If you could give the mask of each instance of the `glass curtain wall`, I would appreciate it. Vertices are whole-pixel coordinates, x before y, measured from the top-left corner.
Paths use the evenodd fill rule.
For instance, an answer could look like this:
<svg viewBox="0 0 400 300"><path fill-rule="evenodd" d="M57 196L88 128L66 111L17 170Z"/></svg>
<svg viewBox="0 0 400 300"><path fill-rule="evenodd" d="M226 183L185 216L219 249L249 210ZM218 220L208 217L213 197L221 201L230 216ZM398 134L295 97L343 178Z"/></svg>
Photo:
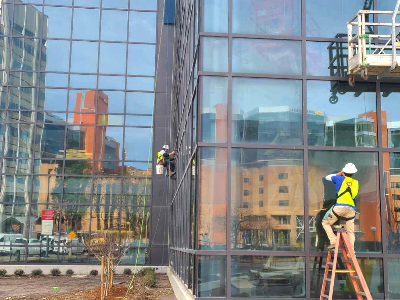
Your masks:
<svg viewBox="0 0 400 300"><path fill-rule="evenodd" d="M140 250L139 264L148 263L149 221L151 198L151 165L148 161L151 134L154 93L157 1L100 1L2 0L1 4L0 45L1 75L0 100L0 230L0 263L96 263L95 251L105 243L102 234L115 234L129 249L122 261L123 264L135 264L136 253ZM143 239L139 250L139 237L142 228Z"/></svg>
<svg viewBox="0 0 400 300"><path fill-rule="evenodd" d="M360 10L394 10L396 0L347 1L343 0L283 0L230 0L208 1L177 1L176 54L182 58L176 61L174 76L175 137L178 145L193 145L191 154L181 158L172 202L171 261L176 273L197 297L250 298L319 298L328 241L321 225L322 218L335 201L335 186L324 177L340 171L346 163L353 162L359 171L355 176L361 186L356 202L358 214L355 221L356 251L358 260L374 299L397 298L400 292L396 272L400 257L400 144L397 140L400 126L398 114L400 95L397 80L385 78L378 82L372 77L368 82L357 78L355 87L349 87L347 79L347 47L346 22ZM340 275L336 284L334 297L340 299L356 298L347 278Z"/></svg>

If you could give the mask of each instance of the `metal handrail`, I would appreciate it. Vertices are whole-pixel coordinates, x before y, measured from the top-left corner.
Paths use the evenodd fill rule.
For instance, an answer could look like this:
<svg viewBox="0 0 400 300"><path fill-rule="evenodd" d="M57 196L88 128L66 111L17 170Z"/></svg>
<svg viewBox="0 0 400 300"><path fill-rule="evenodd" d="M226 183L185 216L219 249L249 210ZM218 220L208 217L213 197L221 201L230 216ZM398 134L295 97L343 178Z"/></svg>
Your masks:
<svg viewBox="0 0 400 300"><path fill-rule="evenodd" d="M395 38L396 40L395 31L395 19L399 9L400 4L400 0L397 0L396 6L392 16L392 33L391 31L392 39L392 65L390 69L390 70L394 70L396 66L397 63L396 58L396 43Z"/></svg>

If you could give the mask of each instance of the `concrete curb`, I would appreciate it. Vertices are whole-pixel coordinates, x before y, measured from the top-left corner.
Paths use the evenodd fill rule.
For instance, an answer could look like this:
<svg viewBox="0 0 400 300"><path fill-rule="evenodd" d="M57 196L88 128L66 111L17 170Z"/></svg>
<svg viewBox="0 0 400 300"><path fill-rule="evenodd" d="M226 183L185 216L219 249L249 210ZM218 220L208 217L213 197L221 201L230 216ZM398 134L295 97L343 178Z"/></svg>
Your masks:
<svg viewBox="0 0 400 300"><path fill-rule="evenodd" d="M13 275L16 269L20 269L24 270L25 274L27 275L31 274L32 270L37 269L41 269L45 275L50 274L50 269L56 268L60 270L62 275L65 275L66 270L71 269L74 271L74 275L89 275L91 270L96 270L100 272L101 265L47 265L40 264L42 265L0 265L0 269L4 269L7 271L7 275ZM159 267L161 266L137 266L136 270L139 271L143 268L148 268L148 267L156 269L156 273L167 273L169 269L167 266ZM135 266L129 266L121 265L116 268L116 274L123 274L123 270L126 268L130 268L133 272Z"/></svg>
<svg viewBox="0 0 400 300"><path fill-rule="evenodd" d="M193 300L196 298L195 297L192 293L182 282L176 275L172 272L170 267L168 267L168 269L167 273L172 287L175 295L178 300Z"/></svg>

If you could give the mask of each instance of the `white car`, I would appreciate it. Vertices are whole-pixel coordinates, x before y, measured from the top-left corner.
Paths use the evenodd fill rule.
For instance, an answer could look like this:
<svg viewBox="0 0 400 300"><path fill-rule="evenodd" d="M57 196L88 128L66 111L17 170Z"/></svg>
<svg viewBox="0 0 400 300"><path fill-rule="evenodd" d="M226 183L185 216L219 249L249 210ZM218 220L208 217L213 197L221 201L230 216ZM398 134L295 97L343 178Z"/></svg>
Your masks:
<svg viewBox="0 0 400 300"><path fill-rule="evenodd" d="M18 244L16 241L18 239L23 239L23 235L21 234L4 234L0 233L0 255L9 255L11 251L12 245L17 243ZM16 246L21 246L19 245L18 245Z"/></svg>

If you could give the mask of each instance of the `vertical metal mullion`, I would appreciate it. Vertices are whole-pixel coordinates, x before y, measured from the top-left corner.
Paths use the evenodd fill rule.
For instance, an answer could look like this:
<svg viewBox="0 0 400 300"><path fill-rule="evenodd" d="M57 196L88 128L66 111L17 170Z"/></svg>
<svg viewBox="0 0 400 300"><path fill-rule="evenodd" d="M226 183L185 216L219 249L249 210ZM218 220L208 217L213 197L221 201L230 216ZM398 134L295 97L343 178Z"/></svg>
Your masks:
<svg viewBox="0 0 400 300"><path fill-rule="evenodd" d="M98 127L97 124L97 113L98 99L99 73L100 59L101 35L102 7L102 0L100 0L100 7L99 30L99 40L98 51L97 68L96 89L94 97L95 105L95 118L94 133L93 142L94 140L93 147L92 174L91 176L92 180L91 184L90 207L90 212L89 216L91 221L93 213L94 200L93 202L95 183L95 166L97 162L95 158L96 158L96 132ZM92 226L92 222L89 222L89 235L91 238ZM89 262L91 249L89 249L88 263ZM105 209L104 212L105 215ZM90 245L90 239L89 242Z"/></svg>
<svg viewBox="0 0 400 300"><path fill-rule="evenodd" d="M304 250L306 254L305 259L305 273L306 281L305 279L306 289L306 298L309 299L311 298L311 289L310 266L310 246L309 223L309 210L308 187L308 140L307 117L307 83L306 78L307 74L306 47L306 0L301 0L301 26L302 38L301 42L302 52L302 128L304 149L303 154L303 189L304 217L304 242L305 248Z"/></svg>
<svg viewBox="0 0 400 300"><path fill-rule="evenodd" d="M384 284L384 298L389 300L388 279L388 258L387 256L388 252L387 248L388 244L388 237L386 229L385 206L386 208L385 200L386 198L385 193L385 189L383 177L384 177L383 154L383 137L382 126L381 103L380 83L378 80L376 83L376 99L377 107L376 105L377 119L378 155L378 165L379 171L378 175L379 185L380 207L381 229L381 235L383 255L383 268L384 276L383 280Z"/></svg>
<svg viewBox="0 0 400 300"><path fill-rule="evenodd" d="M32 132L33 136L32 135L31 156L31 161L30 174L27 178L31 177L30 189L28 199L28 204L26 218L25 222L26 222L25 230L28 230L25 235L28 242L30 236L30 228L31 224L30 219L31 212L34 181L34 175L33 177L34 171L35 156L36 142L36 136L38 124L37 121L37 114L40 94L39 93L40 88L34 88L34 90L38 89L36 92L36 101L32 115L34 118L34 123ZM39 53L38 69L36 73L36 78L40 83L42 50L43 33L44 11L44 6L42 6L42 16L41 14L42 21L42 25L41 32L40 36L36 39L32 39L33 43L38 40L38 48L37 50ZM25 253L29 254L28 249L28 243L25 243ZM25 255L25 262L29 261L28 260L28 255ZM45 124L43 121L43 130L42 135L44 132ZM13 35L12 31L10 35ZM45 1L43 0L43 5ZM21 122L19 119L19 124ZM38 86L40 86L39 82ZM15 10L15 4L14 7ZM61 197L62 200L62 194Z"/></svg>
<svg viewBox="0 0 400 300"><path fill-rule="evenodd" d="M231 215L232 197L231 193L232 179L232 174L231 176L232 168L232 10L232 0L228 0L228 75L229 73L228 82L227 117L227 199L227 203L226 216L227 220L226 237L226 293L227 300L231 298L231 229Z"/></svg>
<svg viewBox="0 0 400 300"><path fill-rule="evenodd" d="M125 136L126 116L127 94L127 81L128 67L128 63L129 43L128 45L129 39L129 33L130 11L130 1L128 1L127 22L126 50L125 80L124 101L124 113L123 142L123 152L125 148ZM121 244L122 238L122 233L121 235L122 227L122 217L123 207L127 207L128 203L125 203L124 190L124 186L125 182L124 178L120 178L119 177L120 181L119 185L121 190L120 197L121 197L119 207L120 212L119 213L119 240ZM122 167L122 174L118 174L124 176L125 174L124 169L125 171L125 159L124 155L120 158ZM144 205L144 210L146 209L146 195L144 195L144 200L145 198ZM149 225L147 223L148 229L151 233L151 221ZM147 194L147 189L145 186L146 192ZM125 210L128 212L129 214L129 210ZM146 211L144 211L145 215L146 215ZM153 126L154 129L154 123Z"/></svg>

